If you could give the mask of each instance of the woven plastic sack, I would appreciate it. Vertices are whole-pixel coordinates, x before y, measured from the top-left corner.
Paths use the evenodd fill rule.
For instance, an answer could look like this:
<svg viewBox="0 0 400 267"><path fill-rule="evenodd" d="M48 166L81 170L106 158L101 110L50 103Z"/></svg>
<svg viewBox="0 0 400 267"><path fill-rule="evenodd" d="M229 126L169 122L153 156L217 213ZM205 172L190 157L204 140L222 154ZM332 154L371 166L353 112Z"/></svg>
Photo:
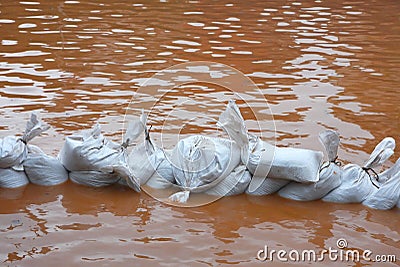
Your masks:
<svg viewBox="0 0 400 267"><path fill-rule="evenodd" d="M159 161L159 163L155 171L151 177L147 180L146 185L156 189L164 189L169 188L172 186L176 185L176 183L171 162L170 161L172 151L160 150L159 149L156 156Z"/></svg>
<svg viewBox="0 0 400 267"><path fill-rule="evenodd" d="M310 201L320 199L334 189L340 186L341 182L342 171L336 162L339 143L339 134L336 132L331 130L327 130L320 133L319 138L320 141L323 145L327 153L328 161L321 166L319 180L314 183L304 183L292 182L281 189L278 193L280 196L285 198L300 201Z"/></svg>
<svg viewBox="0 0 400 267"><path fill-rule="evenodd" d="M215 186L208 190L203 193L216 196L229 196L238 195L244 193L248 186L251 180L251 174L244 165L240 165L234 169L229 175Z"/></svg>
<svg viewBox="0 0 400 267"><path fill-rule="evenodd" d="M26 158L23 162L23 166L26 174L30 182L40 185L49 186L55 185L63 183L68 180L68 172L57 158L52 157L45 154L41 149L36 146L28 145L28 153Z"/></svg>
<svg viewBox="0 0 400 267"><path fill-rule="evenodd" d="M102 187L106 186L111 185L117 182L121 179L118 174L111 174L107 172L97 171L92 170L86 171L73 171L69 173L69 177L72 182L83 185L94 187Z"/></svg>
<svg viewBox="0 0 400 267"><path fill-rule="evenodd" d="M349 164L343 167L342 182L340 186L333 190L321 199L324 201L340 203L361 203L379 187L378 182L374 176L370 174L370 170L375 173L374 169L379 167L394 153L393 149L395 148L395 140L390 137L385 137L375 148L371 154L367 162L361 167L355 164Z"/></svg>
<svg viewBox="0 0 400 267"><path fill-rule="evenodd" d="M0 187L11 188L16 188L28 184L29 182L22 165L22 162L26 159L28 151L27 147L27 143L37 136L48 129L50 129L48 125L40 121L35 113L32 113L27 123L23 136L20 138L14 136L10 136L0 139Z"/></svg>
<svg viewBox="0 0 400 267"><path fill-rule="evenodd" d="M363 205L367 206L374 209L387 210L391 209L396 206L400 198L400 157L393 166L384 172L379 175L379 189L375 191L370 195L363 201Z"/></svg>
<svg viewBox="0 0 400 267"><path fill-rule="evenodd" d="M178 192L170 196L169 200L176 202L184 203L188 200L190 192L203 192L215 186L227 177L240 163L240 149L235 143L227 139L210 137L198 135L194 135L184 139L180 140L173 150L171 159L171 163L173 168L173 172L177 185L181 188L182 192Z"/></svg>
<svg viewBox="0 0 400 267"><path fill-rule="evenodd" d="M16 170L12 168L5 168L7 169L0 168L0 188L16 188L24 186L28 184L29 182L28 178L23 170Z"/></svg>
<svg viewBox="0 0 400 267"><path fill-rule="evenodd" d="M20 166L22 162L25 158L27 154L26 144L30 141L35 137L39 135L43 132L49 129L50 126L40 121L35 113L32 113L30 118L27 123L25 131L22 137L20 138L13 136L8 136L0 140L0 168L5 168L16 167Z"/></svg>
<svg viewBox="0 0 400 267"><path fill-rule="evenodd" d="M113 183L117 181L121 178L126 180L126 184L136 191L140 192L140 184L133 174L128 165L127 147L135 140L142 131L145 126L143 122L143 112L141 117L132 121L128 126L127 131L124 137L124 142L120 145L106 139L101 133L100 125L96 124L91 130L87 130L75 135L67 137L63 147L59 154L59 158L64 167L71 172L69 177L73 177L72 181L82 184L96 186L105 186ZM82 176L77 175L81 172ZM110 178L107 181L106 177ZM90 172L92 175L90 178Z"/></svg>

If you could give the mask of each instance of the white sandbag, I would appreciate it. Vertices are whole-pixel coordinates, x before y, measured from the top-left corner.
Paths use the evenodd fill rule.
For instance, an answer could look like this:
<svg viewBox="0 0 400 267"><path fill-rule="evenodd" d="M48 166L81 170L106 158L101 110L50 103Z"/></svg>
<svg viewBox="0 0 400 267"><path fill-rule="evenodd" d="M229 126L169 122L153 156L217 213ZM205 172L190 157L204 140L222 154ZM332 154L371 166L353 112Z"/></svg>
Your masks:
<svg viewBox="0 0 400 267"><path fill-rule="evenodd" d="M216 196L231 196L240 194L244 193L249 184L251 180L251 174L244 165L240 165L234 169L229 175L215 186L209 189L203 193Z"/></svg>
<svg viewBox="0 0 400 267"><path fill-rule="evenodd" d="M371 154L370 157L363 167L353 164L349 164L343 167L342 180L341 185L330 192L322 198L323 201L341 203L361 203L371 194L378 189L378 182L374 176L369 173L369 171L376 172L372 169L379 167L394 153L395 141L392 137L387 137L379 143Z"/></svg>
<svg viewBox="0 0 400 267"><path fill-rule="evenodd" d="M29 181L24 171L16 170L12 168L5 168L7 169L0 168L0 188L15 188L27 185Z"/></svg>
<svg viewBox="0 0 400 267"><path fill-rule="evenodd" d="M66 169L70 171L69 177L72 181L77 183L96 187L109 185L119 180L120 178L113 170L113 165L123 165L126 154L125 149L121 146L114 143L106 139L101 133L100 127L97 123L91 131L84 131L79 134L67 137L63 147L59 155L59 159Z"/></svg>
<svg viewBox="0 0 400 267"><path fill-rule="evenodd" d="M375 191L370 195L363 201L363 205L367 206L374 209L387 210L391 209L396 206L400 198L400 157L395 164L390 168L381 174L379 176L379 189ZM384 177L386 181L382 182L380 179Z"/></svg>
<svg viewBox="0 0 400 267"><path fill-rule="evenodd" d="M146 127L146 117L142 119L144 127L140 130L145 133L144 138L144 142L134 147L128 157L128 164L134 177L135 177L140 181L140 185L147 185L153 188L160 189L164 189L173 185L175 180L173 175L172 166L167 156L168 152L157 146L151 139L149 130ZM138 131L136 131L137 135L142 134Z"/></svg>
<svg viewBox="0 0 400 267"><path fill-rule="evenodd" d="M75 183L92 187L101 187L108 186L117 182L121 179L116 173L110 173L98 171L90 170L92 171L72 171L69 173L69 177L71 181ZM126 184L126 180L122 180L125 181Z"/></svg>
<svg viewBox="0 0 400 267"><path fill-rule="evenodd" d="M176 184L175 178L173 172L172 166L170 161L171 153L170 151L161 151L157 152L161 154L157 156L161 160L152 176L147 180L146 185L153 188L158 189L164 189L169 188L174 185Z"/></svg>
<svg viewBox="0 0 400 267"><path fill-rule="evenodd" d="M0 168L12 168L10 167L18 168L22 170L22 168L19 168L22 162L25 158L27 154L26 144L35 137L39 135L43 132L49 129L50 126L40 121L35 113L32 113L30 118L27 123L23 136L20 138L13 136L8 136L0 140Z"/></svg>
<svg viewBox="0 0 400 267"><path fill-rule="evenodd" d="M327 130L320 133L319 139L325 148L329 160L321 166L319 180L314 183L304 183L292 182L281 189L278 193L280 196L285 198L300 201L308 201L320 199L334 189L340 186L341 182L342 170L336 163L337 154L339 142L339 134L336 132L331 130Z"/></svg>
<svg viewBox="0 0 400 267"><path fill-rule="evenodd" d="M101 134L101 130L98 123L90 130L83 131L79 134L74 135L67 137L63 147L58 157L65 168L71 172L80 172L84 171L80 178L75 174L73 175L76 182L96 186L110 184L122 178L127 180L126 184L136 191L140 192L140 184L133 174L128 165L127 147L138 137L145 124L145 116L143 111L142 116L132 121L128 127L124 137L124 143L120 145L108 140ZM91 172L97 174L89 178ZM108 175L110 181L104 181ZM88 178L87 182L82 181L83 178ZM96 178L100 179L96 183ZM117 179L116 175L120 176Z"/></svg>
<svg viewBox="0 0 400 267"><path fill-rule="evenodd" d="M240 163L240 149L235 143L227 139L196 135L180 140L173 150L171 160L174 176L177 184L185 192L179 192L168 198L172 201L177 201L183 203L187 201L190 192L203 192L215 186L229 175Z"/></svg>
<svg viewBox="0 0 400 267"><path fill-rule="evenodd" d="M247 190L250 193L257 193L256 189L260 186L265 187L260 192L268 189L270 181L263 181L267 178L281 179L300 182L315 182L319 180L319 169L323 156L323 152L305 149L276 147L271 145L248 133L244 120L236 103L232 99L228 104L226 109L220 116L218 123L239 146L241 149L241 157L242 163L246 165L249 171L253 174L253 178ZM278 190L278 185L283 187L287 182L272 180L271 182L277 186L272 188Z"/></svg>
<svg viewBox="0 0 400 267"><path fill-rule="evenodd" d="M379 172L378 179L378 185L381 186L385 183L400 171L400 163L399 158L394 165L389 168L388 168L380 173Z"/></svg>
<svg viewBox="0 0 400 267"><path fill-rule="evenodd" d="M11 168L11 167L20 165L25 157L26 157L26 153L27 153L25 144L22 140L21 138L18 138L14 136L8 136L1 139L0 140L0 168Z"/></svg>
<svg viewBox="0 0 400 267"><path fill-rule="evenodd" d="M120 145L106 139L101 133L101 129L99 124L97 124L90 130L86 130L78 134L66 137L66 140L62 149L59 154L59 159L68 171L73 171L94 170L98 171L107 167L111 168L112 165L123 160L123 150Z"/></svg>
<svg viewBox="0 0 400 267"><path fill-rule="evenodd" d="M134 147L128 157L128 164L134 176L140 181L140 185L146 184L149 179L154 173L157 167L161 161L158 156L158 151L161 155L162 151L157 148L153 143L150 138L149 133L145 130L146 135L143 143L141 143L135 147Z"/></svg>
<svg viewBox="0 0 400 267"><path fill-rule="evenodd" d="M322 162L323 157L323 153L319 151L315 151L307 149L294 148L276 147L274 157L271 163L271 168L267 176L269 178L276 178L289 180L299 182L305 183L310 182L315 182L319 180L319 169Z"/></svg>
<svg viewBox="0 0 400 267"><path fill-rule="evenodd" d="M261 196L264 195L269 195L279 191L279 190L285 186L290 183L290 181L285 179L262 177L257 177L253 176L249 185L245 192L246 194L251 195Z"/></svg>
<svg viewBox="0 0 400 267"><path fill-rule="evenodd" d="M28 178L32 183L40 185L49 186L55 185L63 183L68 180L68 172L57 158L52 157L45 154L41 149L36 146L28 145L28 153L26 158L22 163L26 174Z"/></svg>

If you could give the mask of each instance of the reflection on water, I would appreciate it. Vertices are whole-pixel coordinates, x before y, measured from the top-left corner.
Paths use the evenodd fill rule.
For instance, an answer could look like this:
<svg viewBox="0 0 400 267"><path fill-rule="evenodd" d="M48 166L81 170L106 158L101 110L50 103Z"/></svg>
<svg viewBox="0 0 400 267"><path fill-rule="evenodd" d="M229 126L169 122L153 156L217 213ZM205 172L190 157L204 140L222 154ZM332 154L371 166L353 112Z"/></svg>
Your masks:
<svg viewBox="0 0 400 267"><path fill-rule="evenodd" d="M97 262L111 264L131 263L143 266L168 265L178 262L182 264L195 262L199 265L204 264L208 265L244 263L257 264L256 252L267 245L271 248L309 249L321 250L330 247L335 248L336 240L341 237L346 238L351 248L369 249L377 253L395 254L400 252L398 245L400 237L397 219L400 213L396 211L391 212L371 210L364 208L358 204L344 205L319 202L303 203L285 200L276 196L262 197L250 197L244 195L224 198L207 206L190 209L180 208L165 205L145 195L134 194L128 189L116 186L106 188L94 189L69 183L50 188L30 185L16 199L8 199L2 195L2 211L0 233L4 240L0 255L6 264L25 263L31 266L42 266L44 258L49 266L57 263L61 257L70 264L81 262ZM387 216L391 216L394 220L387 220ZM326 261L325 266L334 265Z"/></svg>
<svg viewBox="0 0 400 267"><path fill-rule="evenodd" d="M167 146L175 144L174 133L179 130L182 136L194 133L217 135L215 121L231 94L229 87L237 87L247 101L239 103L252 131L258 131L254 125L256 115L261 118L261 134L272 139L273 130L266 110L273 112L276 129L276 140L279 145L322 149L316 140L318 132L328 127L341 132L342 142L339 155L343 161L361 164L382 137L392 135L398 143L399 122L398 85L400 26L398 19L400 5L395 1L364 2L350 1L190 1L186 3L178 1L110 1L102 2L66 1L27 1L0 3L0 136L22 133L30 111L38 111L53 130L32 142L54 155L59 151L65 136L100 121L106 133L119 141L125 109L136 91L134 107L150 109L149 103L162 96L150 119L156 140L161 130L167 133ZM255 253L267 243L274 248L320 249L333 246L338 238L346 237L351 246L362 249L371 249L377 253L397 253L399 257L399 210L387 212L373 211L358 205L334 205L320 202L300 203L284 200L278 197L253 198L241 196L222 199L211 205L190 210L171 207L159 203L143 194L139 195L118 187L94 189L67 184L50 188L34 186L12 190L0 189L1 259L7 264L42 266L44 258L49 265L59 264L61 256L70 265L82 263L122 265L128 262L149 266L175 263L205 265L232 264L256 264ZM160 90L154 92L139 90L147 79L159 71L177 64L193 61L212 61L228 65L242 72L256 84L260 91L233 83L226 88L207 83L182 85L167 92ZM161 78L153 85L162 87L167 82ZM178 81L189 81L190 77L183 75ZM267 99L270 110L262 104L263 98ZM194 74L205 70L194 68ZM398 148L393 158L400 157Z"/></svg>

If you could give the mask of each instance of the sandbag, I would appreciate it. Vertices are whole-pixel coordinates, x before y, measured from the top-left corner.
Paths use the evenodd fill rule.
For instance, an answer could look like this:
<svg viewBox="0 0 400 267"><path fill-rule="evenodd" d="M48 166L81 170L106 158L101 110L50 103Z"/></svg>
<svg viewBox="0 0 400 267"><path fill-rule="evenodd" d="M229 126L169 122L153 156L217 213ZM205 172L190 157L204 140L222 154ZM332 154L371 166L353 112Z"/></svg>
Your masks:
<svg viewBox="0 0 400 267"><path fill-rule="evenodd" d="M124 142L120 145L108 140L102 135L100 125L96 124L91 130L82 131L81 133L67 137L63 147L60 152L58 158L67 170L71 172L84 172L79 175L73 174L73 181L88 185L97 186L102 186L110 184L117 181L121 178L126 179L126 184L136 191L140 192L140 183L133 174L128 165L128 161L127 148L140 134L145 126L145 116L143 111L141 117L131 121L124 136ZM109 177L109 181L105 181L106 177ZM88 181L81 181L87 177Z"/></svg>
<svg viewBox="0 0 400 267"><path fill-rule="evenodd" d="M23 170L16 170L12 168L0 168L0 188L15 188L24 186L28 184L29 182L28 178Z"/></svg>
<svg viewBox="0 0 400 267"><path fill-rule="evenodd" d="M146 185L153 188L158 189L164 189L169 188L174 185L176 184L175 178L173 172L172 165L170 161L171 155L172 152L163 150L165 151L159 151L157 156L160 160L160 162L156 168L156 169L152 176L147 180Z"/></svg>
<svg viewBox="0 0 400 267"><path fill-rule="evenodd" d="M319 169L323 156L322 152L305 149L278 147L271 145L257 137L248 133L244 120L236 103L232 99L228 104L226 110L220 115L218 123L223 129L237 144L241 150L241 160L246 166L253 176L252 180L246 192L256 194L263 194L260 192L273 192L270 189L278 190L289 182L281 181L284 180L302 182L315 182L319 180ZM280 180L265 181L265 178L280 179ZM262 187L257 191L259 187Z"/></svg>
<svg viewBox="0 0 400 267"><path fill-rule="evenodd" d="M59 184L63 183L68 180L68 172L57 158L52 157L45 154L41 149L36 146L28 145L28 153L26 158L22 163L26 174L30 182L39 185L50 186Z"/></svg>
<svg viewBox="0 0 400 267"><path fill-rule="evenodd" d="M240 194L244 193L248 186L251 180L251 174L244 165L239 165L223 180L213 187L205 191L204 193L209 195L220 196L231 196Z"/></svg>
<svg viewBox="0 0 400 267"><path fill-rule="evenodd" d="M344 166L342 176L342 184L330 192L321 199L324 201L340 203L361 203L379 187L378 182L374 176L368 171L371 171L375 173L374 168L380 167L394 152L393 150L395 146L395 140L390 137L385 137L375 148L371 154L367 162L361 167L355 164L349 164Z"/></svg>
<svg viewBox="0 0 400 267"><path fill-rule="evenodd" d="M50 126L40 121L35 113L32 113L27 123L23 136L20 138L13 136L7 136L0 140L0 168L8 168L15 167L14 168L19 168L23 160L26 158L27 152L26 144L35 137L39 135L50 128Z"/></svg>
<svg viewBox="0 0 400 267"><path fill-rule="evenodd" d="M334 189L340 186L341 182L342 171L336 162L339 143L339 134L336 132L331 130L327 130L319 133L319 139L326 151L328 159L321 167L318 181L314 183L304 183L292 182L281 189L278 193L280 196L285 198L300 201L308 201L320 199Z"/></svg>
<svg viewBox="0 0 400 267"><path fill-rule="evenodd" d="M363 201L363 205L367 206L374 209L387 210L391 209L396 206L400 198L400 157L393 166L384 172L379 175L379 189L375 191L370 195ZM382 177L383 181L380 181Z"/></svg>
<svg viewBox="0 0 400 267"><path fill-rule="evenodd" d="M323 153L319 151L315 151L307 149L294 148L276 147L274 157L270 164L271 168L267 176L268 178L283 179L299 182L305 183L310 182L317 182L319 179L319 168L322 162L323 157Z"/></svg>
<svg viewBox="0 0 400 267"><path fill-rule="evenodd" d="M27 123L23 136L20 138L13 136L8 136L0 139L0 187L9 188L14 188L23 186L29 183L28 177L27 177L22 164L26 158L28 153L27 144L32 139L48 129L50 126L40 121L35 113L32 113Z"/></svg>
<svg viewBox="0 0 400 267"><path fill-rule="evenodd" d="M162 154L160 149L154 145L150 138L148 131L145 128L145 138L144 142L134 147L128 157L128 164L134 176L140 181L140 185L146 184L147 182L154 173L157 167L160 163L162 159L158 157Z"/></svg>
<svg viewBox="0 0 400 267"><path fill-rule="evenodd" d="M257 177L253 176L249 185L245 192L246 194L251 195L260 196L265 195L269 195L279 191L282 188L290 183L290 181L285 179L274 178L262 177Z"/></svg>
<svg viewBox="0 0 400 267"><path fill-rule="evenodd" d="M147 185L153 188L160 189L164 189L169 187L174 184L175 180L173 175L172 166L169 159L167 157L170 153L159 147L151 140L150 133L151 126L147 131L146 124L147 117L145 115L142 119L144 127L140 129L142 132L137 131L137 136L144 132L144 142L134 147L128 157L128 164L134 177L135 177L140 181L140 185Z"/></svg>
<svg viewBox="0 0 400 267"><path fill-rule="evenodd" d="M240 149L235 143L227 139L210 137L198 135L194 135L184 139L180 140L174 148L172 152L171 162L175 179L177 184L183 191L173 194L168 198L172 201L184 203L188 200L190 192L203 192L215 186L229 175L240 163Z"/></svg>
<svg viewBox="0 0 400 267"><path fill-rule="evenodd" d="M26 156L27 153L25 144L22 140L21 138L18 138L14 136L7 136L1 139L0 140L0 168L12 168L10 167L21 165L22 162Z"/></svg>
<svg viewBox="0 0 400 267"><path fill-rule="evenodd" d="M69 173L69 177L71 181L75 183L92 187L102 187L111 185L117 182L121 179L118 174L114 173L110 173L99 171L92 170L86 171L88 170L84 171L72 171ZM129 186L128 185L125 180L123 180L127 186Z"/></svg>

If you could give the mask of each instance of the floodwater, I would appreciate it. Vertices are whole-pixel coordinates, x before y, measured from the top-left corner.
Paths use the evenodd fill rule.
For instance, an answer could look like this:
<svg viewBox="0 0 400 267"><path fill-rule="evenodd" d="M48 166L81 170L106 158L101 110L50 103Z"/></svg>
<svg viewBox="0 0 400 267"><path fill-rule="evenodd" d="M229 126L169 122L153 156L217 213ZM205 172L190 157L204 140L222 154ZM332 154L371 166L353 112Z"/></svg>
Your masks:
<svg viewBox="0 0 400 267"><path fill-rule="evenodd" d="M243 98L238 101L250 130L281 146L323 149L317 140L318 133L325 128L336 129L341 135L339 158L344 162L362 164L379 141L386 136L393 136L399 144L399 110L400 25L399 21L400 5L399 1L225 1L107 1L103 2L71 1L2 1L0 5L0 136L21 134L31 112L35 111L53 128L31 142L50 154L57 155L66 136L100 122L106 136L120 143L127 106L132 114L144 108L150 113L149 120L155 141L167 148L172 147L178 139L194 133L209 135L224 135L215 126L215 121L227 102L236 92ZM371 250L374 254L395 254L400 263L400 210L375 211L358 204L339 205L316 201L304 203L285 200L277 196L259 197L239 196L223 198L211 204L194 208L173 207L158 201L143 192L139 194L123 187L90 188L69 183L48 188L32 185L12 190L0 189L0 261L3 266L71 266L80 264L98 266L218 266L222 265L263 266L271 263L258 261L257 252L267 246L271 250L337 249L337 239L346 238L349 249ZM151 90L145 87L146 79L166 68L192 62L198 65L190 70L191 76L209 74L209 80L201 83L187 83L168 90ZM240 79L233 79L222 86L214 83L228 74L204 68L207 62L220 63L235 69L253 81L258 88L241 86ZM396 263L348 262L326 258L319 266L392 266ZM385 167L389 167L400 155L398 148ZM156 79L152 85L164 88L166 80ZM181 75L175 79L190 80L190 76ZM275 259L273 266L286 265Z"/></svg>

